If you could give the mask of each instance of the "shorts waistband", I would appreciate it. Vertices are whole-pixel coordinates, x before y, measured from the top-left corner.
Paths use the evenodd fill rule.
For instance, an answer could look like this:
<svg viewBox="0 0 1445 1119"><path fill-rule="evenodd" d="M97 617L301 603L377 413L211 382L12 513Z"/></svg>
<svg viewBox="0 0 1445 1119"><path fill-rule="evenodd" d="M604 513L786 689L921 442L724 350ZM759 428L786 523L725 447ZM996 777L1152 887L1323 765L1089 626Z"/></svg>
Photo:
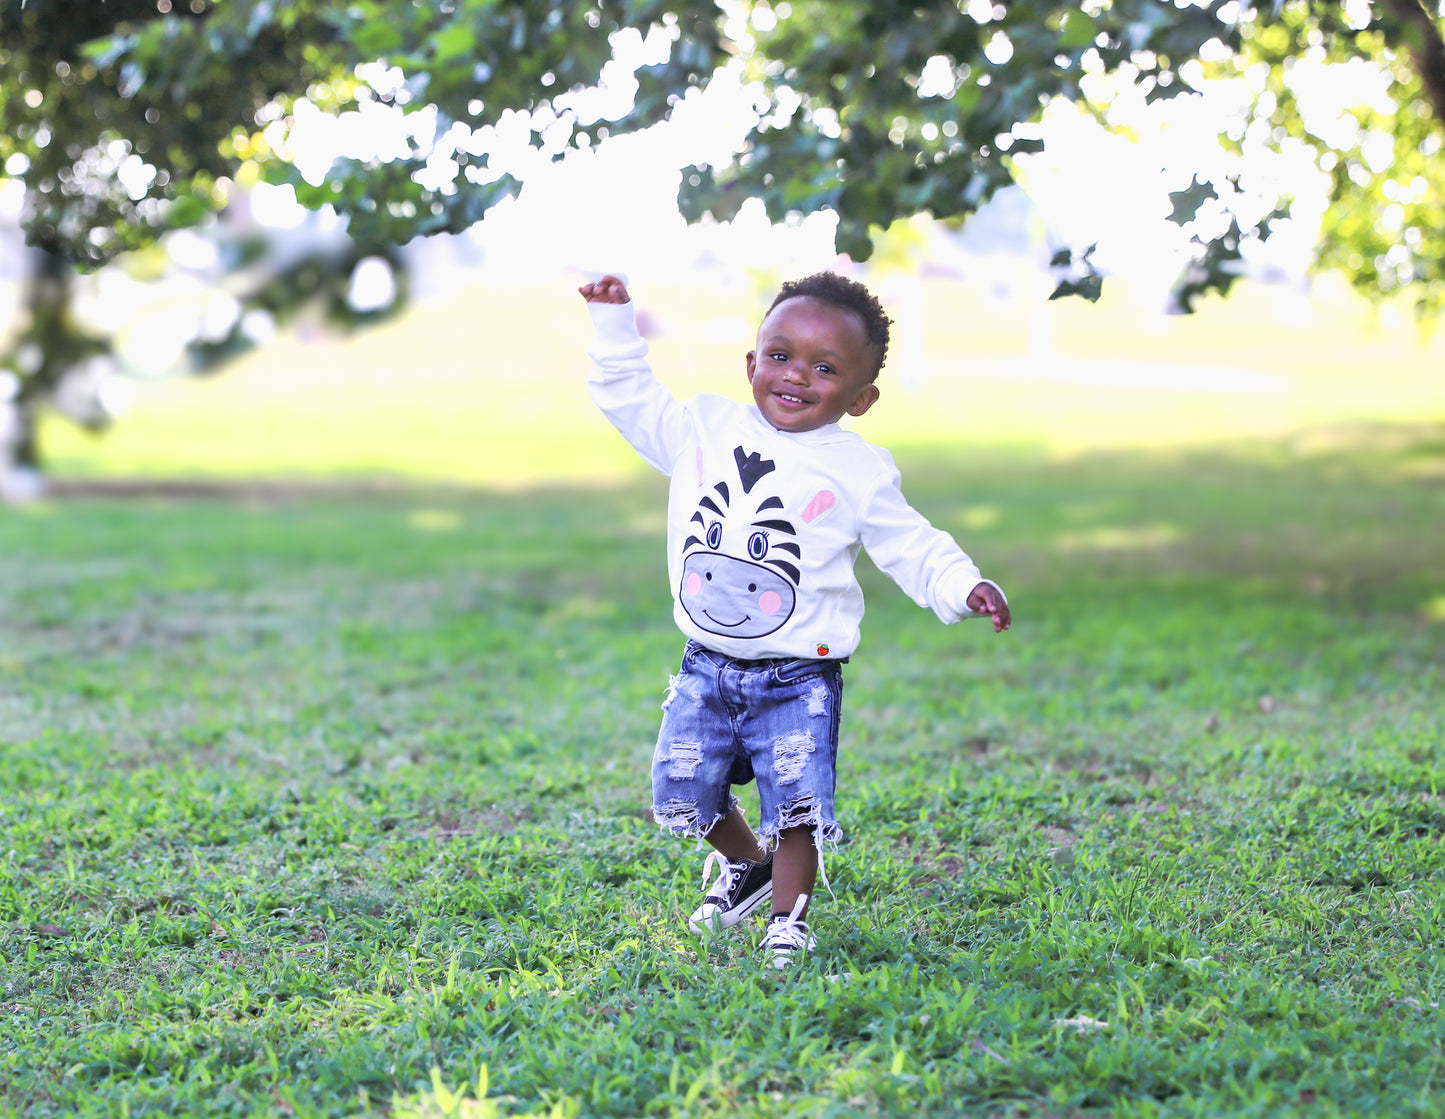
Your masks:
<svg viewBox="0 0 1445 1119"><path fill-rule="evenodd" d="M831 658L787 657L752 659L737 658L706 646L694 639L689 638L683 655L693 651L698 651L737 667L747 670L765 669L779 665L795 663L799 661L815 663L822 665L839 665L848 663L849 657Z"/></svg>

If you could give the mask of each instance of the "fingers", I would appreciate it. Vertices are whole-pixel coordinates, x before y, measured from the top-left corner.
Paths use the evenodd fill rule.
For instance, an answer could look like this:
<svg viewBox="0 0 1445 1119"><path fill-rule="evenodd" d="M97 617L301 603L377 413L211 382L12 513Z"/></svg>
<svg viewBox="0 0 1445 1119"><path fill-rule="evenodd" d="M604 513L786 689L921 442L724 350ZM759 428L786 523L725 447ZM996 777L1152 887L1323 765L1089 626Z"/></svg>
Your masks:
<svg viewBox="0 0 1445 1119"><path fill-rule="evenodd" d="M1011 613L1001 594L988 584L981 584L967 599L967 606L976 613L990 615L996 634L1011 627Z"/></svg>
<svg viewBox="0 0 1445 1119"><path fill-rule="evenodd" d="M611 275L604 275L598 280L581 286L577 289L586 301L620 304L629 302L629 297L625 287L621 280Z"/></svg>

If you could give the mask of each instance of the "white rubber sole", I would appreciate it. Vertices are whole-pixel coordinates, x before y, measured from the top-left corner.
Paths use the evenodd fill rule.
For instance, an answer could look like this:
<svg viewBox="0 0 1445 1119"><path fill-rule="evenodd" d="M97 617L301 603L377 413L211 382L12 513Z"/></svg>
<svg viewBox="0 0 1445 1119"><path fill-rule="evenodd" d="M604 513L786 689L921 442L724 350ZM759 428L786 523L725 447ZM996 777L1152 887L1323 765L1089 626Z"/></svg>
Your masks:
<svg viewBox="0 0 1445 1119"><path fill-rule="evenodd" d="M707 902L692 913L687 922L691 931L699 935L719 932L735 926L748 918L765 902L772 897L772 883L737 907L724 911Z"/></svg>

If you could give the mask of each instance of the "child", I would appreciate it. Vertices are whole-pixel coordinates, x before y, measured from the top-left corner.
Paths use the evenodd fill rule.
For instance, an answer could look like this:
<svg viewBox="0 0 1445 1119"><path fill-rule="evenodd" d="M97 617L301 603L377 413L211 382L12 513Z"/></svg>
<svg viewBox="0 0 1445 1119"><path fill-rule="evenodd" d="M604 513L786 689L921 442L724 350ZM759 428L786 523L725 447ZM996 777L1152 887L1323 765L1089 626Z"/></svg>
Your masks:
<svg viewBox="0 0 1445 1119"><path fill-rule="evenodd" d="M946 622L989 614L997 633L1011 624L1006 598L947 534L934 528L904 501L890 454L836 425L842 415L861 416L879 399L876 379L887 353L889 318L864 286L831 272L784 284L761 324L745 365L754 404L706 394L680 403L652 375L623 281L609 275L580 287L594 325L589 394L646 462L671 477L666 545L675 621L689 640L666 699L652 767L654 818L673 834L702 836L715 849L704 862L704 888L717 865L722 873L688 923L697 932L732 927L772 897L762 948L779 970L817 943L803 918L820 869L822 846L842 837L834 815L835 767L842 682L840 666L856 648L864 603L852 569L859 546L910 595ZM730 788L757 779L761 807L759 834L749 826Z"/></svg>

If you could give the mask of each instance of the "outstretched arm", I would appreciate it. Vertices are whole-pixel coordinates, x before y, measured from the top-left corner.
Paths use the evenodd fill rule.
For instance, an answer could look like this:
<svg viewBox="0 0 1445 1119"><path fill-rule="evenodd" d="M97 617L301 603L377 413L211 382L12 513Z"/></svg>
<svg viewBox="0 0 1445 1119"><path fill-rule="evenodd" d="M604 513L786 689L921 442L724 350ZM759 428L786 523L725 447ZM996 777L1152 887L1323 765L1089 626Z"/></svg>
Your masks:
<svg viewBox="0 0 1445 1119"><path fill-rule="evenodd" d="M598 280L581 286L578 290L587 303L601 303L624 304L631 301L626 288L620 279L609 274L602 277Z"/></svg>
<svg viewBox="0 0 1445 1119"><path fill-rule="evenodd" d="M970 609L980 614L991 614L993 626L996 633L1010 628L1011 618L1009 607L997 587L987 582L979 582L968 596L967 605Z"/></svg>
<svg viewBox="0 0 1445 1119"><path fill-rule="evenodd" d="M900 477L890 455L881 448L872 448L880 457L884 471L871 493L861 503L859 528L862 544L875 564L890 577L919 605L933 610L944 623L952 624L968 617L991 616L996 633L1008 628L1012 620L1005 595L992 581L984 578L980 569L949 534L932 525L904 499L900 487Z"/></svg>

